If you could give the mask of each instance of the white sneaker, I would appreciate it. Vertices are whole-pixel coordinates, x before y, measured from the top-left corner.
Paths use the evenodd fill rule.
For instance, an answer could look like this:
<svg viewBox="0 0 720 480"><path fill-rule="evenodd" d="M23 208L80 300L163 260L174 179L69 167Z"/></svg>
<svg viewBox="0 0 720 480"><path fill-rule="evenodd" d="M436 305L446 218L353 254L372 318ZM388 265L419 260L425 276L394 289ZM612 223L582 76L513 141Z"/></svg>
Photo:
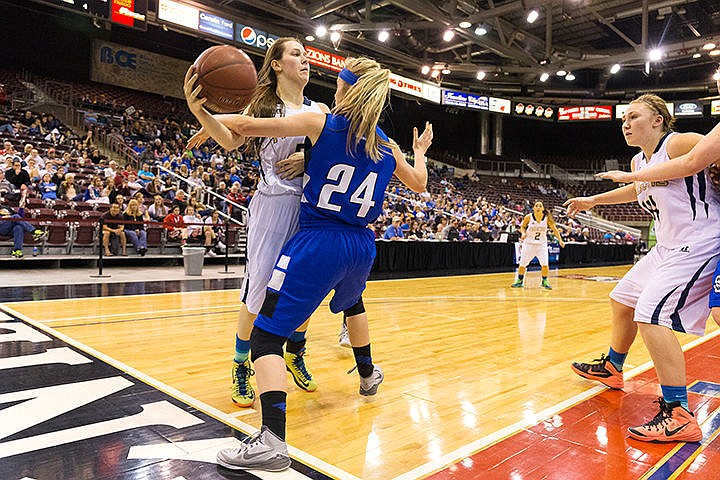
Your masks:
<svg viewBox="0 0 720 480"><path fill-rule="evenodd" d="M211 257L217 257L217 254L211 249L206 252L206 256Z"/></svg>
<svg viewBox="0 0 720 480"><path fill-rule="evenodd" d="M367 396L371 396L376 394L379 386L384 380L384 375L381 369L378 365L374 365L374 369L372 373L369 377L360 377L360 387L359 391L360 395Z"/></svg>
<svg viewBox="0 0 720 480"><path fill-rule="evenodd" d="M226 248L225 244L223 242L219 241L217 243L217 247L219 251L224 252Z"/></svg>
<svg viewBox="0 0 720 480"><path fill-rule="evenodd" d="M343 323L339 334L339 338L338 341L340 346L343 347L348 348L352 348L352 346L349 337L347 326L345 323Z"/></svg>
<svg viewBox="0 0 720 480"><path fill-rule="evenodd" d="M273 472L282 471L290 467L291 461L287 449L287 444L270 431L267 427L263 426L260 431L244 440L239 448L229 448L223 449L217 454L216 459L219 465L232 470L245 470L252 469L269 471Z"/></svg>

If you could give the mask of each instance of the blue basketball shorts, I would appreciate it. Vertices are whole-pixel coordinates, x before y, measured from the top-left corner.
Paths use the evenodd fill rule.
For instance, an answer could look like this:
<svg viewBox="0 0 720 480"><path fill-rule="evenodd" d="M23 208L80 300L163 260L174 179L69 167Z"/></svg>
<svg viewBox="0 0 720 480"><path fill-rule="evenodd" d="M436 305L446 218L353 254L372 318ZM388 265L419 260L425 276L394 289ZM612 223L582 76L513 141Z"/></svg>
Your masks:
<svg viewBox="0 0 720 480"><path fill-rule="evenodd" d="M373 232L365 228L348 227L344 230L301 230L292 237L284 247L274 268L266 292L266 296L254 325L275 335L287 337L308 319L330 292L335 291L330 303L330 311L338 313L356 304L360 299L373 264L376 252Z"/></svg>

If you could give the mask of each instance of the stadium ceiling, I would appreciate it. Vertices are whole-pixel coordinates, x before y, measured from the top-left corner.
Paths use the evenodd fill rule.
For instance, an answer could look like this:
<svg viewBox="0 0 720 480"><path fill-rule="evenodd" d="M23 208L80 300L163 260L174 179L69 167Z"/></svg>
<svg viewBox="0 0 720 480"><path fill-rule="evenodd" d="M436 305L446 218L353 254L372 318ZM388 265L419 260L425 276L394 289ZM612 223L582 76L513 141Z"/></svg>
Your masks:
<svg viewBox="0 0 720 480"><path fill-rule="evenodd" d="M255 18L267 26L273 25L300 36L316 36L308 44L346 55L367 55L376 58L401 75L440 83L443 87L548 100L575 98L629 98L642 91L670 92L698 97L718 95L712 77L720 57L720 1L716 0L435 0L224 0L217 2L201 2L246 18ZM318 26L325 26L329 32L321 38L314 32ZM659 60L649 60L650 52L659 48ZM527 17L533 9L538 15L531 24ZM379 32L388 32L385 42L379 40ZM430 67L429 74L421 74L423 66ZM340 37L333 42L329 36L334 32ZM616 63L621 71L610 73ZM429 75L438 71L434 79Z"/></svg>

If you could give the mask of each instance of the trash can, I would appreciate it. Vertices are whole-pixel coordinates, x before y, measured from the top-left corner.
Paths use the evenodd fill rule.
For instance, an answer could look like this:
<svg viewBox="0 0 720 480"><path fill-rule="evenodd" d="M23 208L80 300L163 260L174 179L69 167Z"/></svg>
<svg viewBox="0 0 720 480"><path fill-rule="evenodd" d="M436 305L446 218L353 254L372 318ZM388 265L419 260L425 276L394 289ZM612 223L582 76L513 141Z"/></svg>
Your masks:
<svg viewBox="0 0 720 480"><path fill-rule="evenodd" d="M182 251L183 253L183 260L185 275L193 276L198 276L202 275L202 271L204 259L205 248L199 247L183 247Z"/></svg>

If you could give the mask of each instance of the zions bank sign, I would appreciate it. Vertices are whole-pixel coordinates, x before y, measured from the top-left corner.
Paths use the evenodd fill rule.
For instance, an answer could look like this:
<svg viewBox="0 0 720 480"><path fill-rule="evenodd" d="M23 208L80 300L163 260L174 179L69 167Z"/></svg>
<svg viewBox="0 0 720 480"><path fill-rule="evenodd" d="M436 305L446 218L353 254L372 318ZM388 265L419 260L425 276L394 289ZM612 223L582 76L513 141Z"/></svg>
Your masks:
<svg viewBox="0 0 720 480"><path fill-rule="evenodd" d="M238 42L265 50L271 46L279 37L250 26L236 23L235 28L235 40Z"/></svg>

